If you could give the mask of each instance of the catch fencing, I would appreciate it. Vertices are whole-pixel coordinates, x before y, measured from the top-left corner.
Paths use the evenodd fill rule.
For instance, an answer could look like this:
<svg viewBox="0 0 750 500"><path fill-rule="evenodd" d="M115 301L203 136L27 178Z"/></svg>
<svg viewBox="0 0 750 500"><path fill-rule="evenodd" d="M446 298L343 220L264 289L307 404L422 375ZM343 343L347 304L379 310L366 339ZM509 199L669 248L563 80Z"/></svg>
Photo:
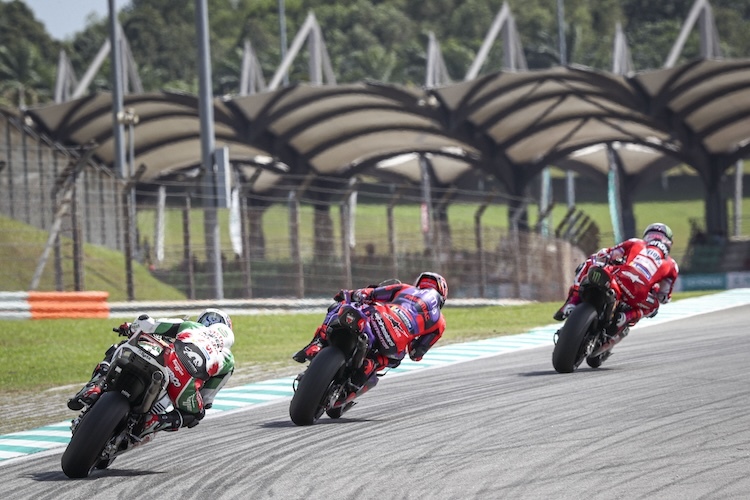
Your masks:
<svg viewBox="0 0 750 500"><path fill-rule="evenodd" d="M78 291L108 289L112 300L153 300L153 278L178 290L189 299L293 297L323 297L340 288L363 286L393 277L409 282L425 269L439 272L447 278L453 298L514 298L547 301L564 298L576 265L598 244L597 239L575 240L571 231L556 235L550 219L530 222L538 212L532 200L510 199L485 179L470 179L455 187L432 185L430 189L396 180L388 183L366 178L316 178L313 182L290 175L272 190L260 194L252 190L252 180L242 179L237 170L227 208L215 209L219 238L221 297L216 296L215 268L209 265L207 235L213 229L206 221L207 207L217 204L201 195L200 177L190 173L154 183L125 183L86 155L86 151L61 149L11 117L3 115L0 126L0 189L7 195L0 198L0 253L6 262L0 269L0 290Z"/></svg>

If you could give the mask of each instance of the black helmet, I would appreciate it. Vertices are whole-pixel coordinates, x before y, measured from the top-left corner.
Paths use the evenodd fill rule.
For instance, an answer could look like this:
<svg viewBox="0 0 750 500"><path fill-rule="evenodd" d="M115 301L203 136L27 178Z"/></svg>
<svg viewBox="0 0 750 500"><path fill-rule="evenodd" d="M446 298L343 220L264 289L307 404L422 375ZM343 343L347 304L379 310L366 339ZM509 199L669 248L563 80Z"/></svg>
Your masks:
<svg viewBox="0 0 750 500"><path fill-rule="evenodd" d="M673 238L673 232L666 224L660 223L652 223L644 229L643 238L646 242L659 241L665 244L669 252L671 249Z"/></svg>

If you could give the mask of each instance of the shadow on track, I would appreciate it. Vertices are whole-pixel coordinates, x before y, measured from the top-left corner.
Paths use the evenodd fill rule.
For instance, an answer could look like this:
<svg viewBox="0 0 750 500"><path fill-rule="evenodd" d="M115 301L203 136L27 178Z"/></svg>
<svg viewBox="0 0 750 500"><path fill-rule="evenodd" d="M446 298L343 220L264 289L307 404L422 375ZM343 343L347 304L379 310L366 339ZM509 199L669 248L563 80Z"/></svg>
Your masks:
<svg viewBox="0 0 750 500"><path fill-rule="evenodd" d="M74 479L69 478L61 471L39 472L26 476L28 478L34 481L41 482L76 481L88 481L108 477L134 477L161 474L167 473L163 471L140 470L108 468L103 470L96 470L92 471L90 476L86 478Z"/></svg>

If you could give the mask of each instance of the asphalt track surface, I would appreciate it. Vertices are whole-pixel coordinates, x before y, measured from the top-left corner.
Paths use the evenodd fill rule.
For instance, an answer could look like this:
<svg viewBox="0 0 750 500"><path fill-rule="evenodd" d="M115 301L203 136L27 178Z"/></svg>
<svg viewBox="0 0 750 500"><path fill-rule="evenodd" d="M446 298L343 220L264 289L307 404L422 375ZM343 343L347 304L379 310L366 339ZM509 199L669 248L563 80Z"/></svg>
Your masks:
<svg viewBox="0 0 750 500"><path fill-rule="evenodd" d="M381 380L380 384L339 421L324 418L312 427L295 427L288 418L288 399L221 415L193 428L159 435L153 442L118 458L107 471L95 471L89 479L69 480L60 469L61 448L34 455L0 466L0 481L4 498L37 500L78 498L343 499L733 499L750 498L750 339L747 326L750 306L743 306L634 330L615 350L615 354L597 371L583 366L576 374L558 374L551 369L551 346L523 350Z"/></svg>

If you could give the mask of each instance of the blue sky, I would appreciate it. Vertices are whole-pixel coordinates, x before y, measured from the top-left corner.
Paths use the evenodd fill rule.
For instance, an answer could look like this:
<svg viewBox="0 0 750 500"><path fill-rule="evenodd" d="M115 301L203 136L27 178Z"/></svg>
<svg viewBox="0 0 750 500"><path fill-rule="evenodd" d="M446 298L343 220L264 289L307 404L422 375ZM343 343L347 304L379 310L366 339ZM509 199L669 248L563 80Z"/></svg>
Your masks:
<svg viewBox="0 0 750 500"><path fill-rule="evenodd" d="M23 0L34 13L36 19L43 23L52 37L59 40L63 40L68 38L85 27L87 17L94 12L99 18L108 16L109 10L109 0ZM127 0L115 0L115 5L118 10L129 3Z"/></svg>

